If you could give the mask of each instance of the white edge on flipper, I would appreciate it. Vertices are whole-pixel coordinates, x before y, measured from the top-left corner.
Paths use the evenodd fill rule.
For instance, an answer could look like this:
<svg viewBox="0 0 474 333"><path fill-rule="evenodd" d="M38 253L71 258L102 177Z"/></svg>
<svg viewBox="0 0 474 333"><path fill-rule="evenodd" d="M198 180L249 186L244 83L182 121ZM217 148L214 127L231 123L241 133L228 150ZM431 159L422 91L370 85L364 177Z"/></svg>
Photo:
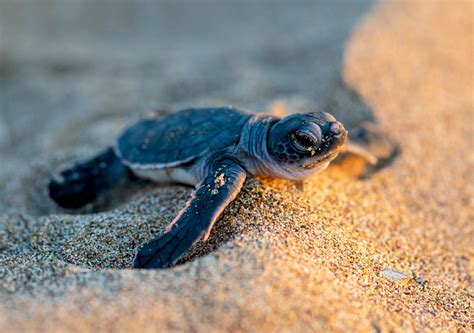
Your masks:
<svg viewBox="0 0 474 333"><path fill-rule="evenodd" d="M357 155L362 157L366 159L370 164L375 165L379 162L377 157L370 153L365 149L361 147L356 144L347 143L344 147L344 152L345 152Z"/></svg>

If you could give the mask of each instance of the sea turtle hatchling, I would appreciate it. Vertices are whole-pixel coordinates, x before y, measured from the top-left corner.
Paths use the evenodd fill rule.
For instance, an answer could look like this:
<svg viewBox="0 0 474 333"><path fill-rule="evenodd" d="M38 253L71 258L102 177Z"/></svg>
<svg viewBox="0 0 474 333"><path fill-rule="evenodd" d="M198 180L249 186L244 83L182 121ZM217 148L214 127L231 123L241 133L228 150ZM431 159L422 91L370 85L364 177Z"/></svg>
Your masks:
<svg viewBox="0 0 474 333"><path fill-rule="evenodd" d="M78 208L93 201L98 195L111 187L130 174L160 183L173 182L197 186L191 198L167 228L167 232L143 245L138 251L134 260L134 268L165 268L172 265L197 241L207 239L214 224L227 205L234 200L239 193L247 176L261 176L300 180L325 169L334 158L346 147L374 163L376 159L369 149L369 143L358 138L367 139L366 130L358 128L357 138L352 138L341 123L328 113L318 112L303 114L294 114L281 118L266 114L254 114L232 107L192 108L162 116L152 115L137 122L129 127L119 136L114 145L88 160L75 163L56 172L49 185L49 196L61 206L67 208Z"/></svg>

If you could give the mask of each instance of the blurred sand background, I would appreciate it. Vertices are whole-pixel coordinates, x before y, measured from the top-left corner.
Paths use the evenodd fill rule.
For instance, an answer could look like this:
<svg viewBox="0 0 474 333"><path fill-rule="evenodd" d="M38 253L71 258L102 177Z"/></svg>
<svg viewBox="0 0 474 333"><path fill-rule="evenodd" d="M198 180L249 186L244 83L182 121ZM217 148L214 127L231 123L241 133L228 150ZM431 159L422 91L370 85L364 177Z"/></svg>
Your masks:
<svg viewBox="0 0 474 333"><path fill-rule="evenodd" d="M312 331L469 331L472 327L473 181L473 5L470 1L402 2L341 1L255 4L248 2L176 2L0 0L0 296L0 331L25 331L224 331L303 332ZM162 231L184 203L191 189L180 186L155 187L149 184L126 183L82 211L61 211L48 199L45 189L50 171L69 159L84 157L109 144L128 122L156 108L176 109L196 105L234 105L262 112L276 101L284 102L292 112L322 110L334 113L350 127L375 117L401 145L401 155L390 165L366 179L357 179L358 160L345 161L314 177L301 186L288 181L250 179L238 199L225 211L206 244L198 243L178 267L161 271L137 271L129 269L135 247ZM388 269L403 273L406 278L391 280L384 274Z"/></svg>

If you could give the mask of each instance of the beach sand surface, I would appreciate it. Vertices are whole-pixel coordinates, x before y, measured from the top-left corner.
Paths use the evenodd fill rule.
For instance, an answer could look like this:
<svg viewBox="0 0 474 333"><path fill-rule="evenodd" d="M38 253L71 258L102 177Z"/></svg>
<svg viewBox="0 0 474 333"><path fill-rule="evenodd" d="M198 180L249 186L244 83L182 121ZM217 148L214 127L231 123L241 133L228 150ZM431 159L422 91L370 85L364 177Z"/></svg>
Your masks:
<svg viewBox="0 0 474 333"><path fill-rule="evenodd" d="M276 4L271 6L203 3L199 5L120 2L112 7L108 2L76 1L7 2L0 2L0 250L0 332L130 331L257 332L346 332L469 331L472 327L473 218L474 162L473 4L469 1L355 2L316 3L309 5ZM350 127L375 118L400 145L400 154L384 168L360 178L365 166L356 158L345 160L300 184L282 180L248 179L239 197L226 210L214 228L208 242L196 244L177 266L166 270L137 271L130 268L136 247L162 232L186 201L192 189L176 185L156 187L148 183L126 183L80 211L61 211L46 195L47 176L61 163L88 156L109 144L127 123L156 108L175 110L185 106L234 105L257 111L267 110L274 102L283 103L291 112L323 110L333 113Z"/></svg>

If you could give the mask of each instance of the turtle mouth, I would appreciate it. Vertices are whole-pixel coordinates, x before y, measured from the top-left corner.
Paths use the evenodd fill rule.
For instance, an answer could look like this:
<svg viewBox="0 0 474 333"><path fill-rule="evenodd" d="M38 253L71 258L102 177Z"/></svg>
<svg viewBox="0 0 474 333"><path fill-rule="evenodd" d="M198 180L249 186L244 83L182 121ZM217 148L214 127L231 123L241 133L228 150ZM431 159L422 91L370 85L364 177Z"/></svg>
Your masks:
<svg viewBox="0 0 474 333"><path fill-rule="evenodd" d="M326 154L322 157L317 159L317 160L310 163L303 164L302 167L305 169L313 169L318 165L323 164L323 163L332 161L339 153L340 152L340 148L339 150Z"/></svg>

